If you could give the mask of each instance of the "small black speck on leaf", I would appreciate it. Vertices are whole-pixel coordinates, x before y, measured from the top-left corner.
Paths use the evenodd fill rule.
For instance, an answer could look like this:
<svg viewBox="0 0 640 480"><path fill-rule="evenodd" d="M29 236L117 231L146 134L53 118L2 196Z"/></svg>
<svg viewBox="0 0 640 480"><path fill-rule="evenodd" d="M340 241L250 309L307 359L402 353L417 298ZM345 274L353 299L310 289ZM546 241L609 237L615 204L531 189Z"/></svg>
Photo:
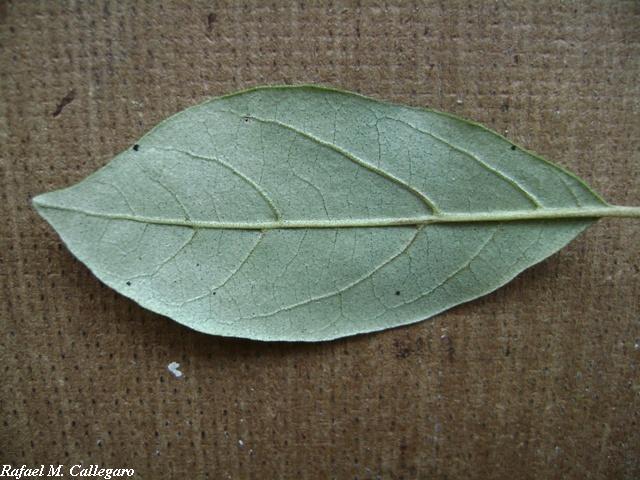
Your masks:
<svg viewBox="0 0 640 480"><path fill-rule="evenodd" d="M396 291L395 294L395 295L399 296L401 292L400 291Z"/></svg>
<svg viewBox="0 0 640 480"><path fill-rule="evenodd" d="M126 283L127 286L130 286L131 284L130 280L129 282L128 280Z"/></svg>
<svg viewBox="0 0 640 480"><path fill-rule="evenodd" d="M133 150L136 151L140 150L139 149L139 145L137 144L136 144L133 146Z"/></svg>
<svg viewBox="0 0 640 480"><path fill-rule="evenodd" d="M516 150L516 146L514 145L513 145L510 147L512 151Z"/></svg>

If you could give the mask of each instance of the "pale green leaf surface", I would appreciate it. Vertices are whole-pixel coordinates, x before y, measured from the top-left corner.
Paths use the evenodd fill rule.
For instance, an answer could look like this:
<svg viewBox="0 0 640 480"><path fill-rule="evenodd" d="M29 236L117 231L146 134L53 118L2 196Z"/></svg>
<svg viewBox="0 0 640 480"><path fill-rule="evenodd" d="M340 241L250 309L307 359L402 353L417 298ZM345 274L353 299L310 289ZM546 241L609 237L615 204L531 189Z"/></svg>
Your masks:
<svg viewBox="0 0 640 480"><path fill-rule="evenodd" d="M384 103L353 94L315 87L265 87L214 99L175 115L140 139L138 149L127 150L77 185L36 197L34 204L72 251L102 281L147 308L202 332L264 340L319 341L411 323L495 290L523 270L557 251L611 208L574 175L517 147L481 126L437 112Z"/></svg>

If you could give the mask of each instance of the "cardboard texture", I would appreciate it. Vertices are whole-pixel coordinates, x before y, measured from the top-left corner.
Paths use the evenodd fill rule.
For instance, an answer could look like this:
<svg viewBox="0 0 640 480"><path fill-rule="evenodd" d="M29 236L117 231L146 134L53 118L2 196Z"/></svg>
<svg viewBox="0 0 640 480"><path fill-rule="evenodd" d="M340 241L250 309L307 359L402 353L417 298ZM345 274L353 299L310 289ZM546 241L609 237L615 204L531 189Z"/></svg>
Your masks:
<svg viewBox="0 0 640 480"><path fill-rule="evenodd" d="M147 311L103 285L63 247L59 238L29 205L34 194L73 184L103 165L165 117L209 97L264 83L321 83L407 104L430 106L477 120L577 173L612 203L640 205L640 4L634 1L394 2L147 2L104 0L93 2L3 1L0 5L0 148L1 167L0 304L1 326L0 463L19 465L77 464L135 468L138 478L370 479L451 478L640 478L640 221L602 220L558 254L526 272L494 294L410 327L322 344L270 344L205 336ZM176 361L183 376L177 379L167 368Z"/></svg>

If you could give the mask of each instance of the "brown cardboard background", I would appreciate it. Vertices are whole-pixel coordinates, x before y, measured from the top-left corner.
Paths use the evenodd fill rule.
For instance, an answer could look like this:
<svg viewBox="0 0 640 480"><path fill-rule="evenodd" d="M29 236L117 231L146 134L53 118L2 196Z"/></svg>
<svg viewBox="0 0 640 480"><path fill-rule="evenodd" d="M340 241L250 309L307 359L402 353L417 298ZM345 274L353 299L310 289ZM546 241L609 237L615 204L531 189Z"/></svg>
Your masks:
<svg viewBox="0 0 640 480"><path fill-rule="evenodd" d="M48 2L43 0L0 2L0 288L0 373L0 463L19 465L96 463L109 467L134 467L141 478L636 478L640 477L640 286L639 221L603 220L555 256L529 270L498 292L417 325L321 345L267 344L200 335L141 308L99 283L62 245L56 234L29 207L34 194L72 184L101 166L163 118L210 96L264 83L323 83L394 101L438 108L477 120L576 172L613 203L640 205L640 4L634 1L394 2L165 2L145 1ZM176 379L166 369L171 361L181 362L184 378ZM53 116L62 99L73 91L73 100Z"/></svg>

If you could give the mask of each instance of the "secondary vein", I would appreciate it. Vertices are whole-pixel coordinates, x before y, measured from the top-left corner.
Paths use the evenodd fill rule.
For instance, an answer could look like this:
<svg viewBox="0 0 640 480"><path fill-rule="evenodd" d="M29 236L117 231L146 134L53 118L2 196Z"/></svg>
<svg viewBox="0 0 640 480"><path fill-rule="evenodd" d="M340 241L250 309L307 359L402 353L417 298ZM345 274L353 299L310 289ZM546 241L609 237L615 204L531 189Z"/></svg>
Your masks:
<svg viewBox="0 0 640 480"><path fill-rule="evenodd" d="M401 179L361 159L352 153L333 144L325 141L309 133L303 131L291 125L281 122L277 120L260 118L252 114L243 115L238 112L232 111L228 111L240 117L249 118L261 123L274 125L281 128L288 130L317 144L330 149L352 162L398 185L408 191L419 199L432 214L439 214L439 209L435 202L424 194Z"/></svg>

